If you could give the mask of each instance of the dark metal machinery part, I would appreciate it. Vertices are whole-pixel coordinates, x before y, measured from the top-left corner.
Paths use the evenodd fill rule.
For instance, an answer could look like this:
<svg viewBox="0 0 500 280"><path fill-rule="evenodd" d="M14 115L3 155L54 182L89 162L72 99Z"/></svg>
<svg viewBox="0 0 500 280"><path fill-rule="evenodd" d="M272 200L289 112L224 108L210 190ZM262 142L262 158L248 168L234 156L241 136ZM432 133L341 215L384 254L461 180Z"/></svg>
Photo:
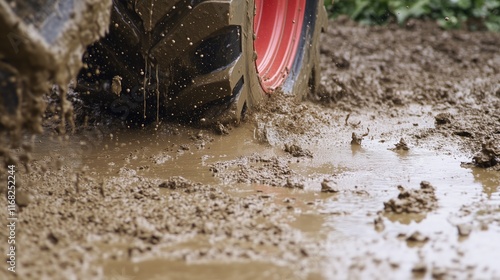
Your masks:
<svg viewBox="0 0 500 280"><path fill-rule="evenodd" d="M255 8L254 0L204 0L181 0L171 1L149 0L113 0L110 31L106 37L90 47L84 58L85 67L80 73L79 84L90 90L102 91L102 84L108 83L118 75L121 79L121 91L118 98L132 100L127 106L135 106L136 111L130 117L136 117L141 122L156 121L159 115L196 121L204 118L208 122L220 121L224 122L239 121L243 112L260 102L266 95L260 84L255 64L253 20ZM307 1L304 22L301 33L298 51L294 59L291 71L282 88L288 95L293 93L301 99L306 95L310 86L320 80L311 78L318 67L318 49L319 34L326 23L326 14L323 5L318 5L319 1Z"/></svg>

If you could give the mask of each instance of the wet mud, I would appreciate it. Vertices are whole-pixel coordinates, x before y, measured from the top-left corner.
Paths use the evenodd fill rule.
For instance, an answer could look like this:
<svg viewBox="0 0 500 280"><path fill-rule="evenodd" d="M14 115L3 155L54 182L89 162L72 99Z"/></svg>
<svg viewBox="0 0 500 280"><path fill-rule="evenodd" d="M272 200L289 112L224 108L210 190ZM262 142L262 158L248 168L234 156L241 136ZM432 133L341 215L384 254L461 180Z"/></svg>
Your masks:
<svg viewBox="0 0 500 280"><path fill-rule="evenodd" d="M132 129L119 121L110 121L103 111L84 102L75 104L76 133L61 137L47 120L44 134L26 138L35 146L31 162L17 172L21 182L19 190L19 279L197 279L201 277L215 279L366 279L451 278L494 279L500 277L500 179L498 158L500 129L500 34L484 32L444 31L431 23L413 22L407 26L366 27L342 19L331 23L322 40L322 80L320 92L299 105L292 97L276 94L260 107L253 110L239 127L219 129L199 129L169 122ZM0 279L12 279L2 267ZM6 213L2 210L0 218L6 220Z"/></svg>

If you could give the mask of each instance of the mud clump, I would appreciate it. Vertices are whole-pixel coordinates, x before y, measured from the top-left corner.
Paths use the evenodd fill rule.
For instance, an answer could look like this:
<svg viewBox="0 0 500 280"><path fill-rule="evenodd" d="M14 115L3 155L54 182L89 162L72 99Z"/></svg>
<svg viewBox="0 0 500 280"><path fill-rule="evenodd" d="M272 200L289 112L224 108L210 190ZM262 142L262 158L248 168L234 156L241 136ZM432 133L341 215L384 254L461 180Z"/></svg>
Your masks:
<svg viewBox="0 0 500 280"><path fill-rule="evenodd" d="M294 144L285 144L284 151L290 154L294 157L307 157L311 158L313 157L312 152L306 149L304 149L298 145Z"/></svg>
<svg viewBox="0 0 500 280"><path fill-rule="evenodd" d="M362 143L363 137L358 135L357 133L353 132L351 138L351 145L361 145Z"/></svg>
<svg viewBox="0 0 500 280"><path fill-rule="evenodd" d="M486 142L482 144L482 148L480 152L476 154L473 158L473 164L478 167L485 168L494 167L500 163L500 150L499 141L491 141Z"/></svg>
<svg viewBox="0 0 500 280"><path fill-rule="evenodd" d="M335 183L325 178L321 184L321 192L328 193L337 193L341 191Z"/></svg>
<svg viewBox="0 0 500 280"><path fill-rule="evenodd" d="M213 128L216 133L220 135L228 135L230 132L229 127L219 122L217 122L214 126Z"/></svg>
<svg viewBox="0 0 500 280"><path fill-rule="evenodd" d="M404 235L404 234L400 237L402 237L409 243L424 243L428 241L429 241L430 238L427 236L418 231L416 231L409 235Z"/></svg>
<svg viewBox="0 0 500 280"><path fill-rule="evenodd" d="M297 178L288 178L286 184L285 183L284 187L295 189L303 189L305 188L305 184L304 184L303 180L301 180Z"/></svg>
<svg viewBox="0 0 500 280"><path fill-rule="evenodd" d="M434 210L438 207L437 198L435 194L435 189L429 182L423 181L420 184L420 189L413 189L405 190L402 186L398 186L400 193L397 198L390 199L390 200L384 203L384 211L387 213L419 213L428 212Z"/></svg>
<svg viewBox="0 0 500 280"><path fill-rule="evenodd" d="M459 236L466 237L470 235L472 231L473 227L474 226L470 223L463 223L465 224L461 224L457 225L457 229Z"/></svg>
<svg viewBox="0 0 500 280"><path fill-rule="evenodd" d="M351 136L351 145L355 145L359 146L361 145L364 138L365 137L369 135L369 130L368 128L368 132L361 135L357 134L358 133L353 132Z"/></svg>
<svg viewBox="0 0 500 280"><path fill-rule="evenodd" d="M410 149L404 138L401 138L399 142L393 145L395 145L395 147L391 149L393 150L398 151L409 151Z"/></svg>
<svg viewBox="0 0 500 280"><path fill-rule="evenodd" d="M435 116L435 123L438 125L451 124L452 117L450 113L441 113Z"/></svg>
<svg viewBox="0 0 500 280"><path fill-rule="evenodd" d="M377 232L381 232L381 231L385 230L385 225L383 217L381 212L380 212L376 214L378 215L377 216L374 220L374 227Z"/></svg>
<svg viewBox="0 0 500 280"><path fill-rule="evenodd" d="M412 268L412 272L416 274L425 274L427 270L427 267L425 263L423 262L417 262Z"/></svg>
<svg viewBox="0 0 500 280"><path fill-rule="evenodd" d="M286 161L277 157L266 157L255 154L247 157L241 157L235 160L218 162L210 166L210 171L217 177L223 180L224 183L245 183L249 184L253 183L262 184L270 186L291 187L303 188L302 179L296 172L292 170Z"/></svg>
<svg viewBox="0 0 500 280"><path fill-rule="evenodd" d="M160 188L164 188L172 190L181 189L185 189L189 187L193 186L193 183L186 179L180 176L173 176L166 181L161 183L159 186Z"/></svg>

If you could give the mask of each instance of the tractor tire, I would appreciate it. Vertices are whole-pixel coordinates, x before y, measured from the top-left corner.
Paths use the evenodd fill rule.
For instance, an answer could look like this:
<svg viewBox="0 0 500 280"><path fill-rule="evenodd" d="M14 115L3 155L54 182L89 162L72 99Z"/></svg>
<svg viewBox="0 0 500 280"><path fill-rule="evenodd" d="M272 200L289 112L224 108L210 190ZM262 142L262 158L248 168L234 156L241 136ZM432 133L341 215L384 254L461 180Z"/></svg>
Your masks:
<svg viewBox="0 0 500 280"><path fill-rule="evenodd" d="M245 112L258 104L268 95L276 91L292 94L302 100L310 90L318 89L319 77L319 36L327 21L326 12L322 1L288 0L114 0L109 34L89 48L84 58L85 68L80 72L79 88L92 92L113 92L116 97L110 108L124 118L138 120L142 123L157 120L162 116L184 119L193 122L239 122Z"/></svg>
<svg viewBox="0 0 500 280"><path fill-rule="evenodd" d="M19 138L21 131L25 130L38 132L42 130L41 123L45 108L43 97L50 90L51 82L58 84L64 88L76 77L82 65L81 58L88 45L94 42L106 33L109 23L111 0L36 0L14 1L0 0L0 114L0 133L18 136L11 143L20 143ZM65 98L61 106L67 105Z"/></svg>

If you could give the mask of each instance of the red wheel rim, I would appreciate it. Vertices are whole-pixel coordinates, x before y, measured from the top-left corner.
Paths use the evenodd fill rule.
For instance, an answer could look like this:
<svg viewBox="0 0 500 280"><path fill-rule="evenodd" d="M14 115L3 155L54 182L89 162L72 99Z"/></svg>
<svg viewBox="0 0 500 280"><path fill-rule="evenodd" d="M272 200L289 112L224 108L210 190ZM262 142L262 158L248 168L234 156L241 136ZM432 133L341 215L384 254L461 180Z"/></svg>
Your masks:
<svg viewBox="0 0 500 280"><path fill-rule="evenodd" d="M270 93L283 84L289 73L297 53L304 19L306 0L255 0L254 34L255 32L254 49L257 55L256 63L256 67L260 82L264 91Z"/></svg>

